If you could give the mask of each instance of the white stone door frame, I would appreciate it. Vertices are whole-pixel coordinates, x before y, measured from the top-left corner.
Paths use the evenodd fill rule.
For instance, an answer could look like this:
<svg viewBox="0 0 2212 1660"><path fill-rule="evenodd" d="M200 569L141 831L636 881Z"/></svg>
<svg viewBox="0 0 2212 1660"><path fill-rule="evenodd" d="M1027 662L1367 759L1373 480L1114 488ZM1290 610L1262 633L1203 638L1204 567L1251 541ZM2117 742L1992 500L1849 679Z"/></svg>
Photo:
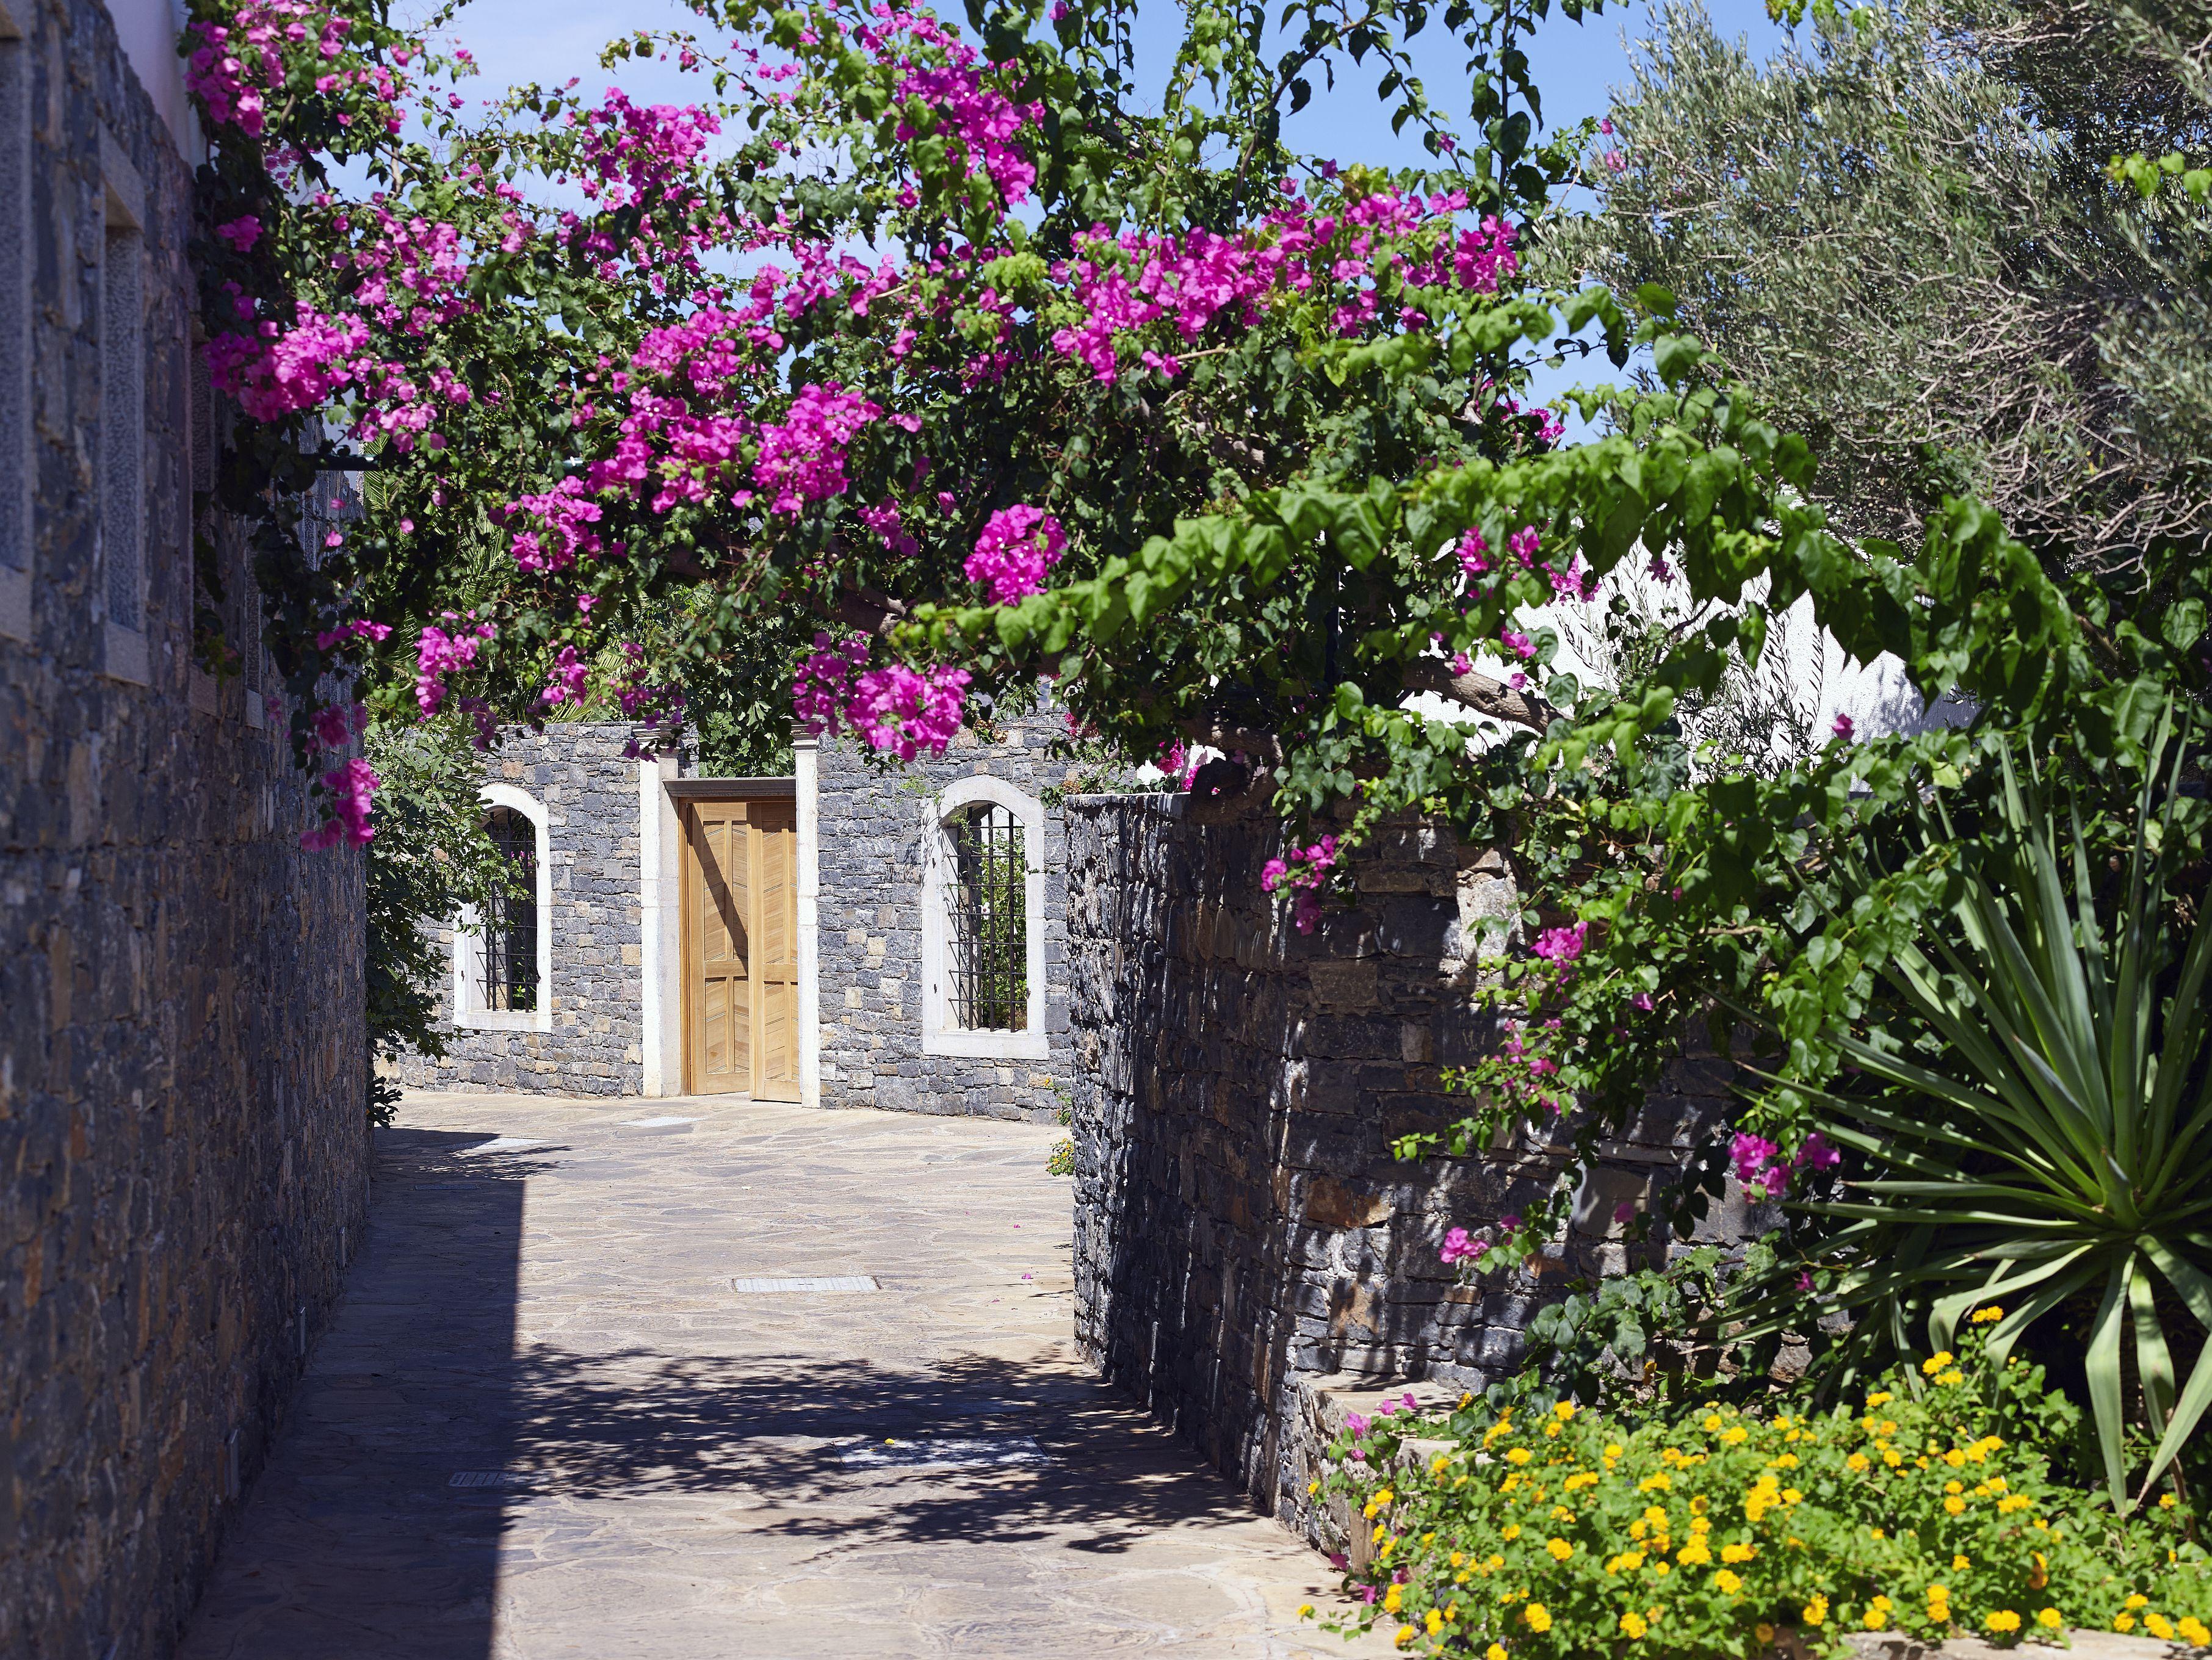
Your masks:
<svg viewBox="0 0 2212 1660"><path fill-rule="evenodd" d="M640 903L643 1096L654 1098L682 1094L684 994L681 945L682 826L676 757L665 755L640 761ZM820 1105L820 1041L818 922L818 779L817 740L801 738L794 745L797 859L796 927L799 1104ZM761 781L730 781L732 787Z"/></svg>

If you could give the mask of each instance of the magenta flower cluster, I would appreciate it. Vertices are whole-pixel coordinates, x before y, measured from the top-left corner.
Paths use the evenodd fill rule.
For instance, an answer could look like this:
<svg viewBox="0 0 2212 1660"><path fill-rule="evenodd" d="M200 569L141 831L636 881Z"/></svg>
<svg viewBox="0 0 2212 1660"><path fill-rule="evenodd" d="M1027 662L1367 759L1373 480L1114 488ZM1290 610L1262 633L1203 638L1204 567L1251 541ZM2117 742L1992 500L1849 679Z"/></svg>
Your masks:
<svg viewBox="0 0 2212 1660"><path fill-rule="evenodd" d="M461 626L465 620L451 611L441 613L444 620L457 625L450 631L434 624L426 625L422 630L417 648L416 702L424 720L436 714L447 696L446 677L474 666L483 643L494 638L497 630L489 623L477 623L472 629Z"/></svg>
<svg viewBox="0 0 2212 1660"><path fill-rule="evenodd" d="M364 847L374 837L371 816L374 791L380 780L369 762L356 757L322 774L321 781L332 800L333 816L302 835L300 846L309 850L323 850L341 843Z"/></svg>
<svg viewBox="0 0 2212 1660"><path fill-rule="evenodd" d="M1779 1197L1788 1190L1793 1171L1829 1170L1840 1163L1842 1154L1817 1130L1808 1134L1792 1157L1784 1159L1778 1144L1747 1131L1735 1134L1730 1144L1730 1156L1736 1178L1747 1189L1764 1192L1768 1197Z"/></svg>
<svg viewBox="0 0 2212 1660"><path fill-rule="evenodd" d="M344 53L351 21L307 0L253 0L239 9L229 25L195 21L185 27L185 86L202 99L211 122L238 126L248 137L259 137L266 127L268 97L283 93L289 81L284 48L304 46L313 32L315 57L331 65ZM312 78L315 91L325 94L351 86L366 88L387 105L399 94L399 82L384 65L371 64L329 70ZM395 115L387 123L393 131L399 126Z"/></svg>
<svg viewBox="0 0 2212 1660"><path fill-rule="evenodd" d="M909 762L924 751L941 755L960 727L969 676L966 671L936 666L921 671L900 663L866 669L867 645L856 635L836 642L825 633L817 633L814 649L803 659L793 678L793 705L799 730L819 737L847 728L855 732L873 749Z"/></svg>
<svg viewBox="0 0 2212 1660"><path fill-rule="evenodd" d="M1395 262L1400 255L1382 242L1427 232L1434 251L1412 258L1401 275L1412 287L1455 284L1475 292L1492 292L1517 269L1514 228L1492 216L1476 230L1455 234L1452 217L1468 206L1463 192L1406 196L1387 189L1351 201L1339 212L1326 212L1298 196L1282 203L1249 230L1226 235L1197 228L1181 236L1113 232L1102 224L1076 240L1075 258L1055 265L1053 274L1083 314L1084 321L1054 331L1054 348L1085 363L1101 381L1111 383L1125 370L1124 347L1143 365L1172 378L1182 370L1176 347L1188 348L1217 318L1255 324L1274 295L1308 293L1319 281L1354 286L1332 317L1339 333L1355 334L1378 315L1379 291L1371 283L1376 259ZM1164 319L1172 329L1148 344L1139 332ZM1418 327L1410 312L1399 319Z"/></svg>
<svg viewBox="0 0 2212 1660"><path fill-rule="evenodd" d="M902 143L937 132L957 143L967 176L981 169L1008 207L1025 201L1036 180L1036 167L1016 141L1022 127L1042 120L1044 107L1036 102L1018 104L984 80L975 50L929 15L879 4L872 9L878 23L854 30L854 39L866 51L900 71L892 96L902 110L894 136Z"/></svg>
<svg viewBox="0 0 2212 1660"><path fill-rule="evenodd" d="M969 581L988 587L990 604L1009 605L1044 589L1046 575L1061 560L1067 538L1057 519L1031 505L1018 504L992 513L963 568Z"/></svg>
<svg viewBox="0 0 2212 1660"><path fill-rule="evenodd" d="M1325 835L1306 848L1293 848L1287 860L1275 857L1267 860L1262 868L1262 888L1268 893L1288 888L1294 895L1293 923L1300 933L1310 933L1320 918L1319 896L1330 872L1339 862L1340 845L1334 835Z"/></svg>

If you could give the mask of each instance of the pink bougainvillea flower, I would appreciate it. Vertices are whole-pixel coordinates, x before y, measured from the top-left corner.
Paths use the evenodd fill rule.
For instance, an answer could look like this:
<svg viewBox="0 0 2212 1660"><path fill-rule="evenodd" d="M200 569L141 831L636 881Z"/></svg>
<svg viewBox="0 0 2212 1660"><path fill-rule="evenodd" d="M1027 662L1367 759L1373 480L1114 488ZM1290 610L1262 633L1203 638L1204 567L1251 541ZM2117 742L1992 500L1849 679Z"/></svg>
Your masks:
<svg viewBox="0 0 2212 1660"><path fill-rule="evenodd" d="M1006 605L1043 589L1045 576L1062 558L1066 539L1062 526L1052 515L1028 504L1017 504L992 513L963 569L970 581L988 587L991 604Z"/></svg>

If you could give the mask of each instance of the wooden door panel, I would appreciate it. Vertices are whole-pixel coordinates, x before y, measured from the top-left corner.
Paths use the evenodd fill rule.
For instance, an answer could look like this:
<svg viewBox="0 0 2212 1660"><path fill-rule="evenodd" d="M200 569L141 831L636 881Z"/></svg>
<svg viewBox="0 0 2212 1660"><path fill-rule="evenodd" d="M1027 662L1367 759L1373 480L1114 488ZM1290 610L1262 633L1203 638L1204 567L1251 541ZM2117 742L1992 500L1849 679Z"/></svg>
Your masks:
<svg viewBox="0 0 2212 1660"><path fill-rule="evenodd" d="M685 853L682 906L685 987L685 1089L692 1093L749 1092L759 1099L797 1100L799 1042L796 928L797 865L795 803L757 800L688 802L684 810Z"/></svg>
<svg viewBox="0 0 2212 1660"><path fill-rule="evenodd" d="M698 1094L741 1092L750 1089L753 1043L750 976L750 858L743 803L697 803L685 809L684 920L686 1091Z"/></svg>

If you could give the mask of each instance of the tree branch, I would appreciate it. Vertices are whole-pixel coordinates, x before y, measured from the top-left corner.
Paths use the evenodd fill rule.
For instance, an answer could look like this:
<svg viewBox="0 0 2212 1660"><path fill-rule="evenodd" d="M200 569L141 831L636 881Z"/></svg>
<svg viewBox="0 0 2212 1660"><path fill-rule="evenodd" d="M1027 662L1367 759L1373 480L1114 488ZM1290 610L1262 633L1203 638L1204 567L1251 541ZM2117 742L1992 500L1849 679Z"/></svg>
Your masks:
<svg viewBox="0 0 2212 1660"><path fill-rule="evenodd" d="M908 612L906 604L866 586L850 585L836 598L836 613L838 618L871 635L886 635Z"/></svg>
<svg viewBox="0 0 2212 1660"><path fill-rule="evenodd" d="M1541 734L1557 714L1541 697L1516 690L1488 677L1475 673L1453 674L1447 664L1431 658L1420 658L1406 664L1401 678L1407 690L1431 693L1458 702L1480 714Z"/></svg>

